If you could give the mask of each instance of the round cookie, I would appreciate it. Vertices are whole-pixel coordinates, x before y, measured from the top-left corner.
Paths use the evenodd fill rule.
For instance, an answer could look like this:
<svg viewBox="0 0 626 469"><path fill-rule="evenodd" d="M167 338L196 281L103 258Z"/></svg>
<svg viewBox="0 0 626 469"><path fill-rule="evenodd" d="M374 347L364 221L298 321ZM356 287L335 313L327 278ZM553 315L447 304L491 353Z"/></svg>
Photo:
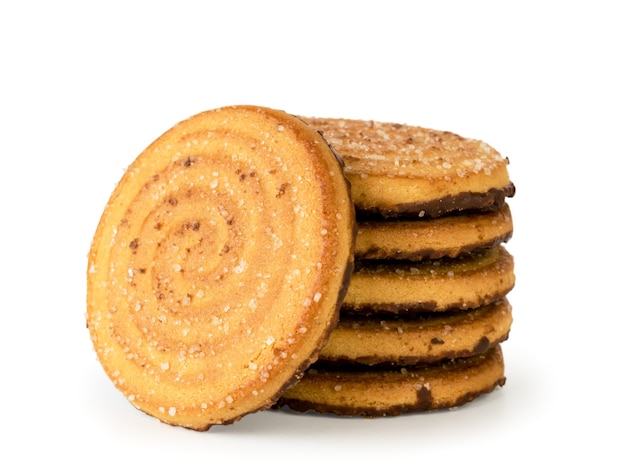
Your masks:
<svg viewBox="0 0 626 469"><path fill-rule="evenodd" d="M320 353L318 362L355 363L370 365L385 363L396 365L409 365L431 363L447 359L463 357L483 353L496 344L507 340L512 322L512 308L506 298L483 307L471 310L419 315L412 317L401 317L373 316L341 318L337 326L331 334L329 340Z"/></svg>
<svg viewBox="0 0 626 469"><path fill-rule="evenodd" d="M347 367L324 367L316 364L306 372L302 380L283 394L276 407L286 406L297 411L313 411L344 416L362 416L367 417L394 416L409 412L426 411L460 406L505 384L504 365L501 347L497 345L483 354L417 367L391 367L387 368L363 366Z"/></svg>
<svg viewBox="0 0 626 469"><path fill-rule="evenodd" d="M377 312L404 313L410 312L445 311L477 308L502 298L515 286L514 259L501 244L491 249L475 250L456 258L445 258L415 262L369 261L357 261L342 308L342 312L351 313L373 313Z"/></svg>
<svg viewBox="0 0 626 469"><path fill-rule="evenodd" d="M513 233L513 223L508 203L497 209L471 213L464 213L429 219L382 221L378 220L358 221L355 255L356 259L401 259L417 261L424 259L435 259L443 257L455 257L479 248L489 248L510 240Z"/></svg>
<svg viewBox="0 0 626 469"><path fill-rule="evenodd" d="M127 170L108 201L94 236L88 260L87 323L97 356L109 378L136 408L166 423L197 430L234 422L247 414L271 407L285 388L296 381L317 356L335 325L353 265L354 208L340 162L319 133L297 118L282 111L250 106L233 106L203 112L175 125L142 152Z"/></svg>
<svg viewBox="0 0 626 469"><path fill-rule="evenodd" d="M303 119L321 132L345 162L345 173L352 185L352 195L358 213L390 217L404 216L433 217L460 210L502 206L506 197L512 197L516 189L509 179L508 160L487 144L481 141L462 137L453 133L394 123L349 119L303 117Z"/></svg>

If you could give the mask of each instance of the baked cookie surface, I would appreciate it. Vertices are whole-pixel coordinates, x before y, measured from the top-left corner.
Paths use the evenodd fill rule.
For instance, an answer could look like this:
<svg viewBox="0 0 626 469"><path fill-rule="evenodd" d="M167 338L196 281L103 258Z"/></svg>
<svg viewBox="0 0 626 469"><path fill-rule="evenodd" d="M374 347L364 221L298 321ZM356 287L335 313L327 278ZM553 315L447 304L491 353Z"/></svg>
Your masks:
<svg viewBox="0 0 626 469"><path fill-rule="evenodd" d="M369 417L392 416L413 412L450 408L465 404L505 384L505 370L501 347L497 345L483 354L424 366L383 368L370 366L338 367L323 367L316 364L306 372L302 380L283 394L276 407L286 406L297 411L313 411L321 413L330 413L341 416L360 416Z"/></svg>
<svg viewBox="0 0 626 469"><path fill-rule="evenodd" d="M88 258L87 325L99 360L110 379L135 407L165 423L206 431L211 425L233 423L247 414L270 407L282 392L314 361L336 323L353 265L354 208L340 162L319 133L286 112L251 106L233 106L200 113L176 125L151 144L127 169L107 204L96 231Z"/></svg>
<svg viewBox="0 0 626 469"><path fill-rule="evenodd" d="M505 198L514 196L515 188L509 177L507 166L509 161L484 142L459 136L454 133L395 123L348 119L302 117L305 121L320 131L345 162L345 172L352 185L352 197L359 213L389 217L404 216L433 217L460 210L484 208L503 205Z"/></svg>
<svg viewBox="0 0 626 469"><path fill-rule="evenodd" d="M512 308L506 298L483 307L471 310L429 314L421 314L410 317L383 315L341 318L319 356L319 362L331 362L343 364L354 363L373 365L384 363L395 365L410 365L430 363L447 359L471 356L485 352L490 348L508 338L512 322Z"/></svg>
<svg viewBox="0 0 626 469"><path fill-rule="evenodd" d="M473 250L492 247L509 241L513 233L513 223L509 206L505 204L501 208L473 213L464 213L427 219L384 221L359 221L357 234L355 255L357 259L402 259L418 261L424 259L435 259L443 257L455 257Z"/></svg>
<svg viewBox="0 0 626 469"><path fill-rule="evenodd" d="M416 262L390 261L357 261L342 308L342 312L351 313L370 313L389 312L394 314L477 308L505 297L515 284L514 259L501 244L490 249L476 250L456 258L446 258Z"/></svg>

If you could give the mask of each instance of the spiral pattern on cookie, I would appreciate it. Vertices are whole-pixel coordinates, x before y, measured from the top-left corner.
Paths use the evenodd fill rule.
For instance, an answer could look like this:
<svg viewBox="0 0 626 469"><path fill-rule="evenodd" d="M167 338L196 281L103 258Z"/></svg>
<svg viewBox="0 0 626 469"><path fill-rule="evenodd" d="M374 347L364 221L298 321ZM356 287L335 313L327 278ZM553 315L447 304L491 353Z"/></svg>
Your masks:
<svg viewBox="0 0 626 469"><path fill-rule="evenodd" d="M339 161L319 134L297 119L281 111L247 106L235 106L202 113L178 124L154 142L129 167L109 201L95 235L89 260L87 320L97 355L111 380L137 408L167 423L198 429L208 429L211 425L236 421L245 414L271 406L283 388L291 384L316 356L335 324L352 266L354 236L353 207Z"/></svg>

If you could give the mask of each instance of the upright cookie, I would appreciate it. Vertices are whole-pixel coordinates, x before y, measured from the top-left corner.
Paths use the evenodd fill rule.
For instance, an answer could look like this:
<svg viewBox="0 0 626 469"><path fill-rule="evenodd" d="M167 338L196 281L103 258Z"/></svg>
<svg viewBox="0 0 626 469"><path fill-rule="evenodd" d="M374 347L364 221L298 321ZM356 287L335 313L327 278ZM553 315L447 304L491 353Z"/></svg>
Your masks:
<svg viewBox="0 0 626 469"><path fill-rule="evenodd" d="M354 208L340 162L319 133L286 112L253 106L234 106L204 112L179 123L152 143L128 168L108 202L94 236L88 262L87 324L98 358L113 383L138 409L166 423L200 430L237 421L246 414L270 407L316 358L338 320L338 314L352 269L354 240Z"/></svg>
<svg viewBox="0 0 626 469"><path fill-rule="evenodd" d="M514 196L515 188L510 180L507 167L508 161L486 143L447 132L394 123L347 119L304 117L306 121L319 130L345 161L345 173L352 185L352 194L357 210L361 215L429 217L440 216L449 212L503 205L506 197Z"/></svg>
<svg viewBox="0 0 626 469"><path fill-rule="evenodd" d="M496 345L484 354L422 366L410 367L395 367L359 366L335 368L316 364L308 370L302 380L283 394L276 407L286 406L297 411L313 411L344 416L361 416L368 417L393 416L405 413L449 408L465 404L483 395L506 383L504 363L500 346Z"/></svg>

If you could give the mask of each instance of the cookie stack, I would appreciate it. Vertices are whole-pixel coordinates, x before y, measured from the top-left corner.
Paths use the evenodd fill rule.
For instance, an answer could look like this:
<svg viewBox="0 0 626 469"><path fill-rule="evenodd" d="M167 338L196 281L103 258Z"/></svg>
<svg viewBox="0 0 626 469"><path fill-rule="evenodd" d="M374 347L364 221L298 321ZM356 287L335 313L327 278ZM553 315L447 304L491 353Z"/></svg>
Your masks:
<svg viewBox="0 0 626 469"><path fill-rule="evenodd" d="M512 310L505 297L514 285L513 260L502 245L512 234L511 216L505 200L514 194L505 159L486 144L447 133L400 125L332 119L303 119L282 111L256 106L230 106L200 113L177 124L155 140L129 166L110 197L94 235L88 258L86 321L96 355L109 379L134 407L164 423L197 430L233 423L250 413L283 406L346 415L387 415L460 405L505 383L501 344L508 336Z"/></svg>
<svg viewBox="0 0 626 469"><path fill-rule="evenodd" d="M515 283L513 258L503 246L513 234L511 212L505 200L516 192L507 172L508 161L487 144L449 133L412 126L359 120L303 118L322 133L344 162L344 172L350 183L357 216L356 263L340 313L340 320L320 354L319 359L296 385L286 391L276 405L303 411L311 410L342 415L380 416L458 406L505 384L504 363L500 344L507 339L512 321L511 306L505 297Z"/></svg>

